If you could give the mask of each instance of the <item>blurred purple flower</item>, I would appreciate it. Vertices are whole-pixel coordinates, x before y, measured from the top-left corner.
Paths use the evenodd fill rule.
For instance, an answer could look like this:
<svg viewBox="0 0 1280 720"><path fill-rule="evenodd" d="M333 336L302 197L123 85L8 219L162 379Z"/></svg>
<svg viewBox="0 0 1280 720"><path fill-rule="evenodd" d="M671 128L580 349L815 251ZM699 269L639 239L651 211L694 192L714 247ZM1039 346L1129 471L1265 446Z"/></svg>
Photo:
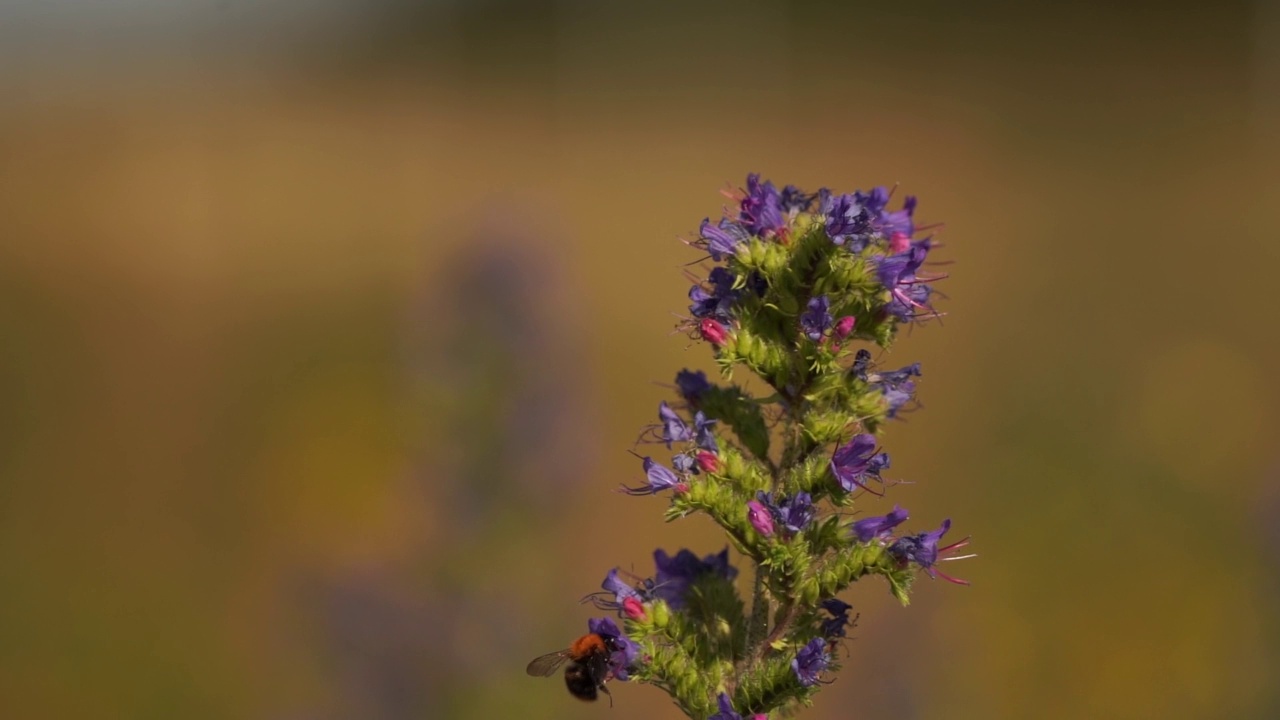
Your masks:
<svg viewBox="0 0 1280 720"><path fill-rule="evenodd" d="M822 629L823 635L828 641L845 637L847 627L850 623L849 612L852 606L836 598L830 598L822 601L822 606L832 617L822 620Z"/></svg>
<svg viewBox="0 0 1280 720"><path fill-rule="evenodd" d="M691 371L687 369L683 369L676 374L675 383L679 393L686 401L694 402L711 387L704 371Z"/></svg>
<svg viewBox="0 0 1280 720"><path fill-rule="evenodd" d="M727 580L732 580L737 574L737 570L728 563L728 547L719 553L707 556L701 559L687 549L680 550L674 557L668 556L664 550L659 549L654 552L656 571L654 579L654 595L664 600L674 609L684 606L684 595L691 583L705 575L715 575Z"/></svg>

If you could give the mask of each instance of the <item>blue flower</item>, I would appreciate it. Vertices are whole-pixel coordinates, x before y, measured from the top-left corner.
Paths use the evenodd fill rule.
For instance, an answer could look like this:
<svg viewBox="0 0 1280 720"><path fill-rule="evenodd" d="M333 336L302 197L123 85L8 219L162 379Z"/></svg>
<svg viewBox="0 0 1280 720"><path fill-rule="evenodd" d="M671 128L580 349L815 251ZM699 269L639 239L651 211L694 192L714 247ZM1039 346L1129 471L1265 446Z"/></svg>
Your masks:
<svg viewBox="0 0 1280 720"><path fill-rule="evenodd" d="M694 402L711 387L706 375L703 371L691 371L687 369L683 369L676 374L675 383L679 393L686 401Z"/></svg>
<svg viewBox="0 0 1280 720"><path fill-rule="evenodd" d="M610 669L614 678L625 682L629 677L629 670L634 664L640 653L640 646L623 633L611 618L600 618L588 620L589 631L607 638L612 638L615 644L619 649L612 653L609 662Z"/></svg>
<svg viewBox="0 0 1280 720"><path fill-rule="evenodd" d="M826 295L820 295L810 299L807 305L807 310L800 315L800 324L803 331L809 339L815 342L819 341L825 333L833 325L833 319L829 310L830 302Z"/></svg>
<svg viewBox="0 0 1280 720"><path fill-rule="evenodd" d="M702 411L698 411L695 415L694 420L694 431L697 445L701 448L714 453L718 453L718 447L716 439L711 429L717 421L716 419L708 419Z"/></svg>
<svg viewBox="0 0 1280 720"><path fill-rule="evenodd" d="M737 293L733 288L735 275L724 267L714 267L709 274L707 281L710 286L710 291L702 285L693 285L688 293L692 304L689 311L696 318L714 318L724 320L729 320L733 303L737 297Z"/></svg>
<svg viewBox="0 0 1280 720"><path fill-rule="evenodd" d="M780 234L786 227L786 221L779 193L774 185L768 181L761 183L759 173L748 174L746 193L740 204L740 224L751 233L761 237Z"/></svg>
<svg viewBox="0 0 1280 720"><path fill-rule="evenodd" d="M757 491L756 500L768 509L777 523L782 526L791 534L801 532L814 518L816 511L809 493L802 492L790 497L782 496L775 503L774 494Z"/></svg>
<svg viewBox="0 0 1280 720"><path fill-rule="evenodd" d="M691 430L681 417L663 401L659 407L659 419L663 428L662 438L668 448L675 442L683 443L691 439L693 435Z"/></svg>
<svg viewBox="0 0 1280 720"><path fill-rule="evenodd" d="M638 590L619 577L619 568L614 568L609 571L601 585L602 590L589 594L583 598L582 602L590 602L598 609L618 612L620 615L623 611L623 603L629 599L633 599L638 602L646 600Z"/></svg>
<svg viewBox="0 0 1280 720"><path fill-rule="evenodd" d="M822 638L815 638L802 648L790 665L801 685L808 687L820 683L819 674L826 670L830 662L826 649L826 641Z"/></svg>
<svg viewBox="0 0 1280 720"><path fill-rule="evenodd" d="M846 628L851 622L848 614L852 606L836 598L830 598L821 602L822 606L832 617L822 620L822 628L823 636L829 641L846 636Z"/></svg>
<svg viewBox="0 0 1280 720"><path fill-rule="evenodd" d="M889 456L885 453L875 453L876 445L875 437L869 434L860 434L852 438L850 442L835 451L830 462L830 470L845 490L851 492L858 486L874 493L866 484L866 479L874 479L882 482L880 472L889 466Z"/></svg>
<svg viewBox="0 0 1280 720"><path fill-rule="evenodd" d="M913 562L927 570L937 562L939 553L937 545L942 536L949 530L951 523L950 519L945 519L938 530L901 537L888 550L901 560Z"/></svg>
<svg viewBox="0 0 1280 720"><path fill-rule="evenodd" d="M818 196L817 194L808 194L793 185L787 185L782 190L780 196L780 205L785 212L805 212L809 210Z"/></svg>
<svg viewBox="0 0 1280 720"><path fill-rule="evenodd" d="M934 567L937 562L944 560L961 560L975 555L956 556L955 552L969 544L970 538L968 537L941 548L937 545L942 536L946 534L951 525L950 519L945 519L938 530L901 537L889 548L889 552L899 559L901 563L913 562L920 566L931 577L940 577L950 582L968 586L968 581L956 578L939 571Z"/></svg>
<svg viewBox="0 0 1280 720"><path fill-rule="evenodd" d="M884 396L887 404L886 417L891 418L895 417L898 411L914 397L915 383L909 378L922 376L921 363L914 363L898 370L865 374L865 378L872 386L880 389Z"/></svg>
<svg viewBox="0 0 1280 720"><path fill-rule="evenodd" d="M916 315L919 308L932 312L928 305L928 300L931 290L917 275L926 258L931 245L928 239L913 243L904 252L879 258L876 270L878 280L890 293L890 301L885 311L902 320L910 319Z"/></svg>
<svg viewBox="0 0 1280 720"><path fill-rule="evenodd" d="M883 516L867 517L852 524L852 532L859 542L867 543L874 538L884 537L890 534L894 528L910 517L908 511L896 505L891 512Z"/></svg>
<svg viewBox="0 0 1280 720"><path fill-rule="evenodd" d="M708 217L702 221L699 232L701 239L705 241L707 250L714 260L720 261L724 255L732 255L739 244L750 237L750 233L740 225L727 219L720 220L718 224L712 225Z"/></svg>
<svg viewBox="0 0 1280 720"><path fill-rule="evenodd" d="M869 238L869 224L867 214L856 196L847 194L834 195L824 190L820 195L820 211L825 220L825 229L834 244L845 246L853 253L859 253L865 248Z"/></svg>
<svg viewBox="0 0 1280 720"><path fill-rule="evenodd" d="M690 584L699 578L708 575L717 575L726 580L732 580L737 575L737 570L728 564L728 547L721 552L701 559L687 549L680 550L674 557L668 556L666 552L660 549L656 550L654 554L655 565L657 570L654 579L654 595L664 600L674 609L684 606L684 596Z"/></svg>
<svg viewBox="0 0 1280 720"><path fill-rule="evenodd" d="M718 695L717 701L719 712L709 717L708 720L743 720L743 716L734 711L729 697L723 692Z"/></svg>
<svg viewBox="0 0 1280 720"><path fill-rule="evenodd" d="M684 475L697 474L699 472L695 457L684 453L673 455L672 460L672 467L679 473Z"/></svg>
<svg viewBox="0 0 1280 720"><path fill-rule="evenodd" d="M622 491L631 495L643 495L654 494L663 490L681 487L680 477L672 470L652 460L652 457L642 457L643 466L646 476L647 485L634 488L623 486Z"/></svg>

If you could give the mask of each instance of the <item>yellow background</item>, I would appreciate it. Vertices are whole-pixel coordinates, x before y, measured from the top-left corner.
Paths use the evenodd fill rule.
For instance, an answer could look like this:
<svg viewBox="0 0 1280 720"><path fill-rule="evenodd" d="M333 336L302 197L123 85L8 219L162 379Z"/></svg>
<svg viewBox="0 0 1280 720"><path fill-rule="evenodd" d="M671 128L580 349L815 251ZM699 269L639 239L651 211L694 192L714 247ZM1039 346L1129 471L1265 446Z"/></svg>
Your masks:
<svg viewBox="0 0 1280 720"><path fill-rule="evenodd" d="M67 0L6 23L0 92L0 716L7 718L675 718L660 690L617 684L614 710L574 702L559 682L526 678L525 662L582 634L589 611L576 603L616 564L649 575L654 546L715 551L724 543L703 519L663 525L660 500L611 493L641 476L629 449L680 366L711 368L707 349L673 333L697 254L680 244L750 170L807 188L891 185L920 197L919 221L944 222L945 320L913 327L882 363L923 362L922 405L884 436L900 486L868 513L902 502L922 529L952 516L957 536L973 533L979 558L947 567L974 586L920 582L911 608L896 608L875 580L845 596L861 614L844 671L806 718L1270 718L1280 712L1280 501L1277 163L1280 159L1280 17L1268 4L1153 4L885 3L355 3L298 1L262 20L252 3L206 3L190 16L146 8L84 16Z"/></svg>

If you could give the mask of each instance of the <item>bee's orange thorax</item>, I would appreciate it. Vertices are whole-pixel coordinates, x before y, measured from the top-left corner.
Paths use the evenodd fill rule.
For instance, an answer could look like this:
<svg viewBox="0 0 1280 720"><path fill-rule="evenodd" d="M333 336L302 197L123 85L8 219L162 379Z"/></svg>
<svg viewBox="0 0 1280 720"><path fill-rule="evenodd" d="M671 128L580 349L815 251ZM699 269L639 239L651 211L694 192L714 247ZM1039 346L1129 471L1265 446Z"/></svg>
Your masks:
<svg viewBox="0 0 1280 720"><path fill-rule="evenodd" d="M602 636L592 633L583 636L574 641L569 650L569 654L570 658L576 661L580 661L589 656L598 653L606 652L606 646Z"/></svg>

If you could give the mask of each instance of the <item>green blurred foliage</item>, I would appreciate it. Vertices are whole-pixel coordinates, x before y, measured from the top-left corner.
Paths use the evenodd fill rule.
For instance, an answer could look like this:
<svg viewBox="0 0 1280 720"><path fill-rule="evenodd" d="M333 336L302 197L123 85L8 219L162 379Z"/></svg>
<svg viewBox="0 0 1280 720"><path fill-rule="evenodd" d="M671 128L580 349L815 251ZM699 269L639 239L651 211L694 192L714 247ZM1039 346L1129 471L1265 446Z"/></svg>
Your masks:
<svg viewBox="0 0 1280 720"><path fill-rule="evenodd" d="M583 633L588 610L576 604L615 564L647 574L654 546L715 551L721 541L705 523L661 523L661 503L610 492L639 473L627 452L680 366L712 368L707 351L672 333L688 284L680 266L696 258L676 240L722 206L715 190L755 169L781 182L849 188L897 182L921 199L920 219L945 222L946 319L915 328L886 362L924 362L923 405L885 436L902 484L892 492L923 528L949 515L982 555L962 568L973 588L924 584L904 611L874 582L847 596L862 615L841 676L806 717L1268 718L1278 713L1279 452L1277 302L1267 279L1276 261L1279 62L1280 23L1263 5L918 3L903 6L745 2L619 4L568 2L387 5L386 16L336 40L272 52L233 45L170 55L28 56L0 78L0 658L0 716L30 718L590 717L607 710L572 701L558 682L525 678L524 662ZM658 690L622 686L610 718L674 717Z"/></svg>

